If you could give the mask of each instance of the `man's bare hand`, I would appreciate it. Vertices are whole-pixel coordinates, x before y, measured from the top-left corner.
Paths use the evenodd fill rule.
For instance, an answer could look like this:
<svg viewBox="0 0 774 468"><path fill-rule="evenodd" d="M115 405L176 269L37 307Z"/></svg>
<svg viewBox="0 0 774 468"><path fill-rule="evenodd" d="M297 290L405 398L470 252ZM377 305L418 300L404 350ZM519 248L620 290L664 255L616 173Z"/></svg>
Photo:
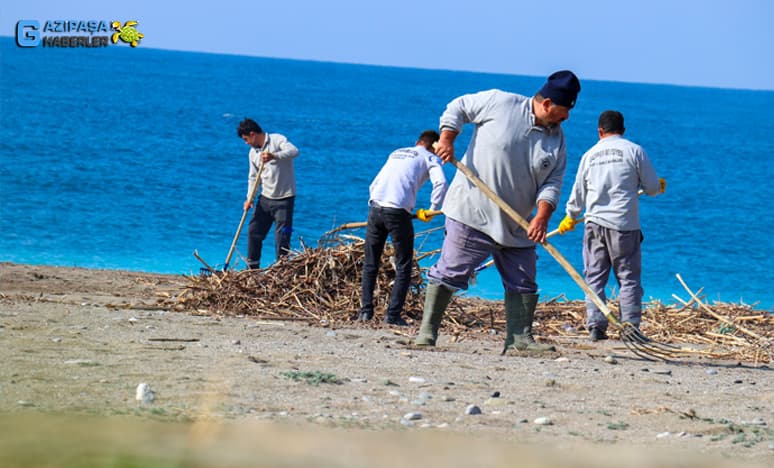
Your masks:
<svg viewBox="0 0 774 468"><path fill-rule="evenodd" d="M540 218L536 217L531 220L529 227L529 230L527 231L528 237L531 240L538 243L542 243L546 240L547 228L548 222Z"/></svg>

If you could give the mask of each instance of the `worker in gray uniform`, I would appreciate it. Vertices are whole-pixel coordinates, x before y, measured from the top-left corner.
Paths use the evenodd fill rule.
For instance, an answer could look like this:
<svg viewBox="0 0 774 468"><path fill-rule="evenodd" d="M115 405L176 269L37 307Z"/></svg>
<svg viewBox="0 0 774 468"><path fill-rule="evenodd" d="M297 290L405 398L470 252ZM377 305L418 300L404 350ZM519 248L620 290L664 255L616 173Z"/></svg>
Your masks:
<svg viewBox="0 0 774 468"><path fill-rule="evenodd" d="M536 277L536 243L545 241L548 222L559 200L561 186L566 166L566 145L561 123L567 119L580 91L579 79L570 71L564 70L552 74L538 92L530 97L495 89L461 96L451 101L440 119L441 136L435 152L445 163L454 159L454 141L465 124L474 124L474 130L462 162L511 207L531 223L526 232L458 170L451 183L443 205L446 232L439 261L428 270L428 282L421 326L415 341L417 345L435 346L443 314L454 292L466 288L472 272L491 254L505 287L506 332L505 349L545 351L551 348L535 342L531 330L538 299Z"/></svg>
<svg viewBox="0 0 774 468"><path fill-rule="evenodd" d="M666 182L658 177L653 165L642 147L624 138L624 117L619 111L609 110L601 113L598 120L599 141L582 156L570 197L566 205L566 216L559 225L559 232L563 234L574 228L585 208L585 221L583 245L584 279L602 301L606 300L605 289L612 268L619 285L620 320L638 327L641 322L643 289L641 283L641 243L643 239L639 217L639 191L652 196L665 192ZM587 326L592 341L607 339L608 320L591 299L586 296Z"/></svg>

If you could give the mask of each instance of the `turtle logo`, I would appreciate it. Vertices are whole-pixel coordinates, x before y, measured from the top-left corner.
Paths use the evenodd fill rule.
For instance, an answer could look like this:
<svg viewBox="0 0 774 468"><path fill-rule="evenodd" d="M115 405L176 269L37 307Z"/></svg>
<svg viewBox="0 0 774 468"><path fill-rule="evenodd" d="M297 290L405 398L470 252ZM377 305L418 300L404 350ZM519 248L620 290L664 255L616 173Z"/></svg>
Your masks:
<svg viewBox="0 0 774 468"><path fill-rule="evenodd" d="M138 31L134 26L139 23L136 21L131 20L125 22L123 27L119 21L113 21L111 24L111 28L116 31L112 36L112 43L117 43L119 39L123 42L129 44L133 47L136 47L144 35Z"/></svg>

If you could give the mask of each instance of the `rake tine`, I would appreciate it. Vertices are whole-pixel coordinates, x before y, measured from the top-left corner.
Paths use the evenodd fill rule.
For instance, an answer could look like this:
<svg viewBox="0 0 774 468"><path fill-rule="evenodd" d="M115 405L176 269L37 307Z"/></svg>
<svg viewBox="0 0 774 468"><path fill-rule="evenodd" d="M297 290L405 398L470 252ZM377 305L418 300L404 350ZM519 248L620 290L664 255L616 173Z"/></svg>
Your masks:
<svg viewBox="0 0 774 468"><path fill-rule="evenodd" d="M635 340L639 341L641 343L647 343L651 345L656 346L674 351L679 351L680 347L666 343L659 343L658 341L654 341L643 334L640 329L629 323L625 323L624 327L629 335Z"/></svg>
<svg viewBox="0 0 774 468"><path fill-rule="evenodd" d="M622 336L622 341L629 351L637 356L650 361L660 360L663 361L670 361L668 359L657 352L651 352L651 350L646 350L639 347L640 345L626 339Z"/></svg>
<svg viewBox="0 0 774 468"><path fill-rule="evenodd" d="M645 357L641 354L643 354L663 360L669 360L669 358L674 357L679 353L680 348L670 345L654 341L643 334L640 330L629 323L625 323L621 325L623 328L620 334L620 338L631 351L641 357Z"/></svg>
<svg viewBox="0 0 774 468"><path fill-rule="evenodd" d="M637 342L664 349L666 353L667 352L674 352L682 350L680 347L665 343L656 342L642 333L638 328L632 325L627 322L623 325L626 332L631 338Z"/></svg>

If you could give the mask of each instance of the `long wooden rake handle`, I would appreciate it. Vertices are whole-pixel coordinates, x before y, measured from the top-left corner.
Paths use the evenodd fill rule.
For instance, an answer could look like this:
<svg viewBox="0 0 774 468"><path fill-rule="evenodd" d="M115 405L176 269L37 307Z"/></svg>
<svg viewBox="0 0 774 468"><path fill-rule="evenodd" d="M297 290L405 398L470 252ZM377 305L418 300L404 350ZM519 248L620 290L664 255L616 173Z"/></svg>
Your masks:
<svg viewBox="0 0 774 468"><path fill-rule="evenodd" d="M240 221L224 263L223 271L227 271L231 259L245 222L249 208L244 208ZM247 200L253 201L261 182L261 175L264 165L263 159L261 160L255 182L254 182Z"/></svg>
<svg viewBox="0 0 774 468"><path fill-rule="evenodd" d="M590 287L574 268L554 246L545 241L541 244L548 252L565 270L570 276L590 298L611 323L623 328L622 324L611 312L606 305ZM508 205L477 176L466 166L455 158L451 158L451 163L459 170L493 202L526 231L529 231L529 223L519 214Z"/></svg>
<svg viewBox="0 0 774 468"><path fill-rule="evenodd" d="M561 234L558 228L548 233L546 237L549 238L559 234ZM582 216L575 220L576 224L578 224L585 221L585 216ZM644 194L645 193L641 188L638 192L638 196L640 196Z"/></svg>

